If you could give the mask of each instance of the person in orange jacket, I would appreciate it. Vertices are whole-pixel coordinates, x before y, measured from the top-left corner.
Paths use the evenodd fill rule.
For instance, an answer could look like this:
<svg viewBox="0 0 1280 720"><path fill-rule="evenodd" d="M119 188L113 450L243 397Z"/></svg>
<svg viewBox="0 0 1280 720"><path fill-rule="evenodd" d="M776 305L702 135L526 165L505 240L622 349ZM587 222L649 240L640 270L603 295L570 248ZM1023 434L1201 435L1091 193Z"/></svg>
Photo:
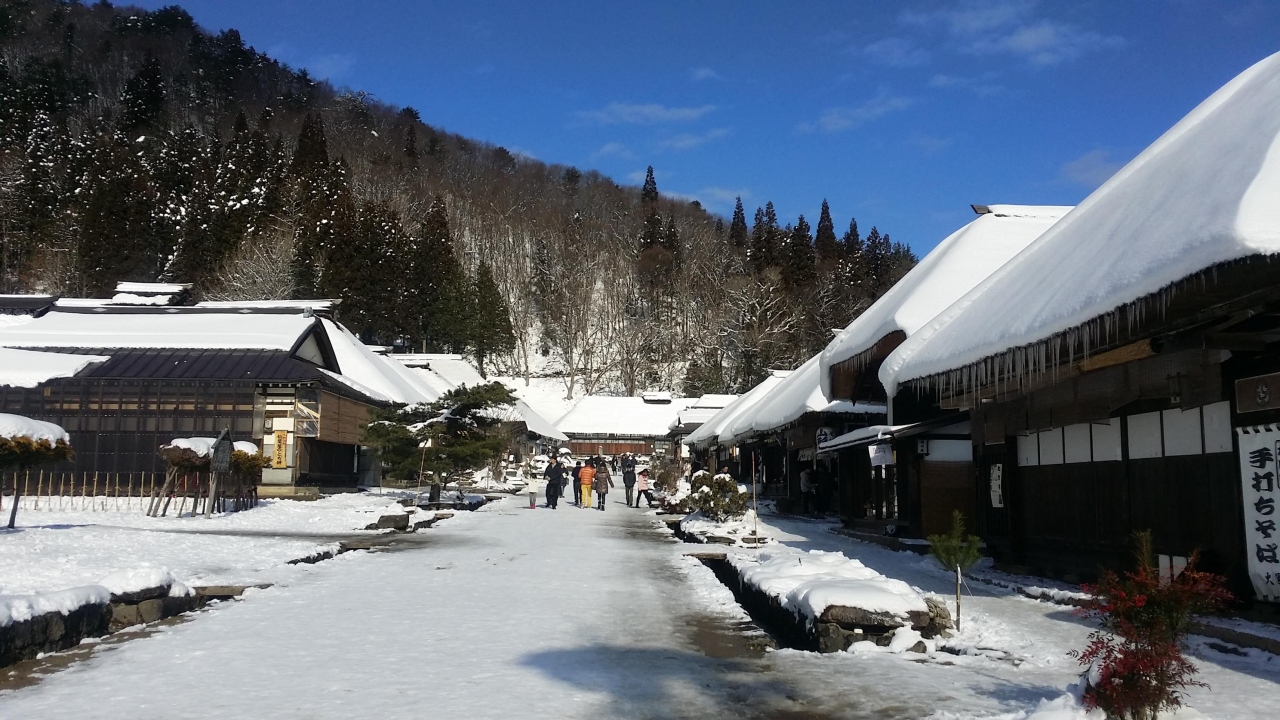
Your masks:
<svg viewBox="0 0 1280 720"><path fill-rule="evenodd" d="M591 509L591 495L593 482L596 474L596 470L594 466L594 460L588 460L578 473L579 482L581 494L581 502L579 507Z"/></svg>

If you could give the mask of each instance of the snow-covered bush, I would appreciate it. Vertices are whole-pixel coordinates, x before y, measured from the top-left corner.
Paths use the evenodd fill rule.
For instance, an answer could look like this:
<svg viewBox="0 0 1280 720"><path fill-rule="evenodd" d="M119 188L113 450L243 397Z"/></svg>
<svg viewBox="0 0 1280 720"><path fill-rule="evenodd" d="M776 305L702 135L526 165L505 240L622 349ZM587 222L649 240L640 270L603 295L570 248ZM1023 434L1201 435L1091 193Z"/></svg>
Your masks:
<svg viewBox="0 0 1280 720"><path fill-rule="evenodd" d="M692 482L691 493L684 502L689 511L700 512L708 519L719 522L743 516L748 509L749 497L732 478L720 475L715 476L699 473Z"/></svg>
<svg viewBox="0 0 1280 720"><path fill-rule="evenodd" d="M963 572L973 566L981 557L981 540L978 536L970 534L966 535L963 514L958 510L953 510L951 529L947 534L933 535L927 538L931 547L931 554L945 569L953 571L959 566Z"/></svg>
<svg viewBox="0 0 1280 720"><path fill-rule="evenodd" d="M1089 668L1088 686L1083 697L1086 707L1103 709L1109 717L1130 720L1154 720L1159 712L1181 707L1183 688L1206 685L1194 679L1196 668L1182 655L1192 616L1217 610L1233 599L1220 576L1197 570L1195 553L1189 559L1188 565L1175 578L1162 580L1152 560L1152 548L1150 532L1136 533L1137 568L1121 575L1105 569L1096 585L1084 587L1094 597L1078 612L1099 621L1101 628L1090 635L1090 643L1083 652L1073 652L1082 666Z"/></svg>

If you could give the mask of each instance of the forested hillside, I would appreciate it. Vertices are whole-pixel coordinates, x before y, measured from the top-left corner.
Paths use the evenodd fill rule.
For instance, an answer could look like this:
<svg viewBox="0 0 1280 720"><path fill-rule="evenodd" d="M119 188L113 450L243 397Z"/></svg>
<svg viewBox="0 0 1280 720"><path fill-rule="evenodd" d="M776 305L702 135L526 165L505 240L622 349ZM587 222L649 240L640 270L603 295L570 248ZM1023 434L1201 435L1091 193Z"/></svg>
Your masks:
<svg viewBox="0 0 1280 720"><path fill-rule="evenodd" d="M728 220L693 203L662 196L650 175L643 188L625 187L594 171L549 164L433 127L411 107L393 108L360 91L333 88L244 45L235 30L209 35L177 6L155 11L53 0L0 0L0 291L107 296L117 280L194 282L197 297L211 299L342 297L341 320L368 341L473 354L488 368L519 375L550 370L564 376L567 393L624 392L660 387L690 393L745 390L772 367L791 368L815 352L916 261L908 249L874 227L862 235L855 222L838 234L823 200L818 220L779 219L769 203L749 218L741 204Z"/></svg>

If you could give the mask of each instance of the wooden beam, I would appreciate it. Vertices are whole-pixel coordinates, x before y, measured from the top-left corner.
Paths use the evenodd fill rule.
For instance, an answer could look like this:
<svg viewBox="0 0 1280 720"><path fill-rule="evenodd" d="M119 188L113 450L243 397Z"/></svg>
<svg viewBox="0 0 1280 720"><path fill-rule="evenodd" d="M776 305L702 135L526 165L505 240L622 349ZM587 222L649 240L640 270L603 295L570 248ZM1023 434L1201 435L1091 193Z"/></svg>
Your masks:
<svg viewBox="0 0 1280 720"><path fill-rule="evenodd" d="M1089 372L1154 356L1156 353L1152 346L1150 339L1146 339L1082 360L1078 365L1080 372Z"/></svg>

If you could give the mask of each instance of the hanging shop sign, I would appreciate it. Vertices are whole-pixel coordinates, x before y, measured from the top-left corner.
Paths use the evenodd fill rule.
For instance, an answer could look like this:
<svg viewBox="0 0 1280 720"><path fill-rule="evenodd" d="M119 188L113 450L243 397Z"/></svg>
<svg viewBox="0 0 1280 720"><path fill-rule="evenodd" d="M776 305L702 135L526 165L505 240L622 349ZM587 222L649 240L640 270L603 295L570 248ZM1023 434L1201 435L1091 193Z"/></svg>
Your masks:
<svg viewBox="0 0 1280 720"><path fill-rule="evenodd" d="M1280 373L1270 374L1240 379L1235 382L1235 388L1238 413L1243 413L1274 409L1280 407Z"/></svg>
<svg viewBox="0 0 1280 720"><path fill-rule="evenodd" d="M887 443L873 444L868 446L872 466L885 466L894 464L893 452L892 445Z"/></svg>
<svg viewBox="0 0 1280 720"><path fill-rule="evenodd" d="M1004 504L1002 483L1003 467L1003 463L993 463L990 467L989 473L990 493L991 508L1003 508Z"/></svg>
<svg viewBox="0 0 1280 720"><path fill-rule="evenodd" d="M823 426L818 428L815 433L815 447L819 447L823 444L835 438L836 436L836 431L830 427Z"/></svg>
<svg viewBox="0 0 1280 720"><path fill-rule="evenodd" d="M1242 489L1247 559L1250 578L1259 599L1270 602L1280 602L1280 532L1276 528L1280 517L1276 507L1280 499L1280 488L1276 478L1280 470L1280 425L1259 425L1237 428Z"/></svg>

